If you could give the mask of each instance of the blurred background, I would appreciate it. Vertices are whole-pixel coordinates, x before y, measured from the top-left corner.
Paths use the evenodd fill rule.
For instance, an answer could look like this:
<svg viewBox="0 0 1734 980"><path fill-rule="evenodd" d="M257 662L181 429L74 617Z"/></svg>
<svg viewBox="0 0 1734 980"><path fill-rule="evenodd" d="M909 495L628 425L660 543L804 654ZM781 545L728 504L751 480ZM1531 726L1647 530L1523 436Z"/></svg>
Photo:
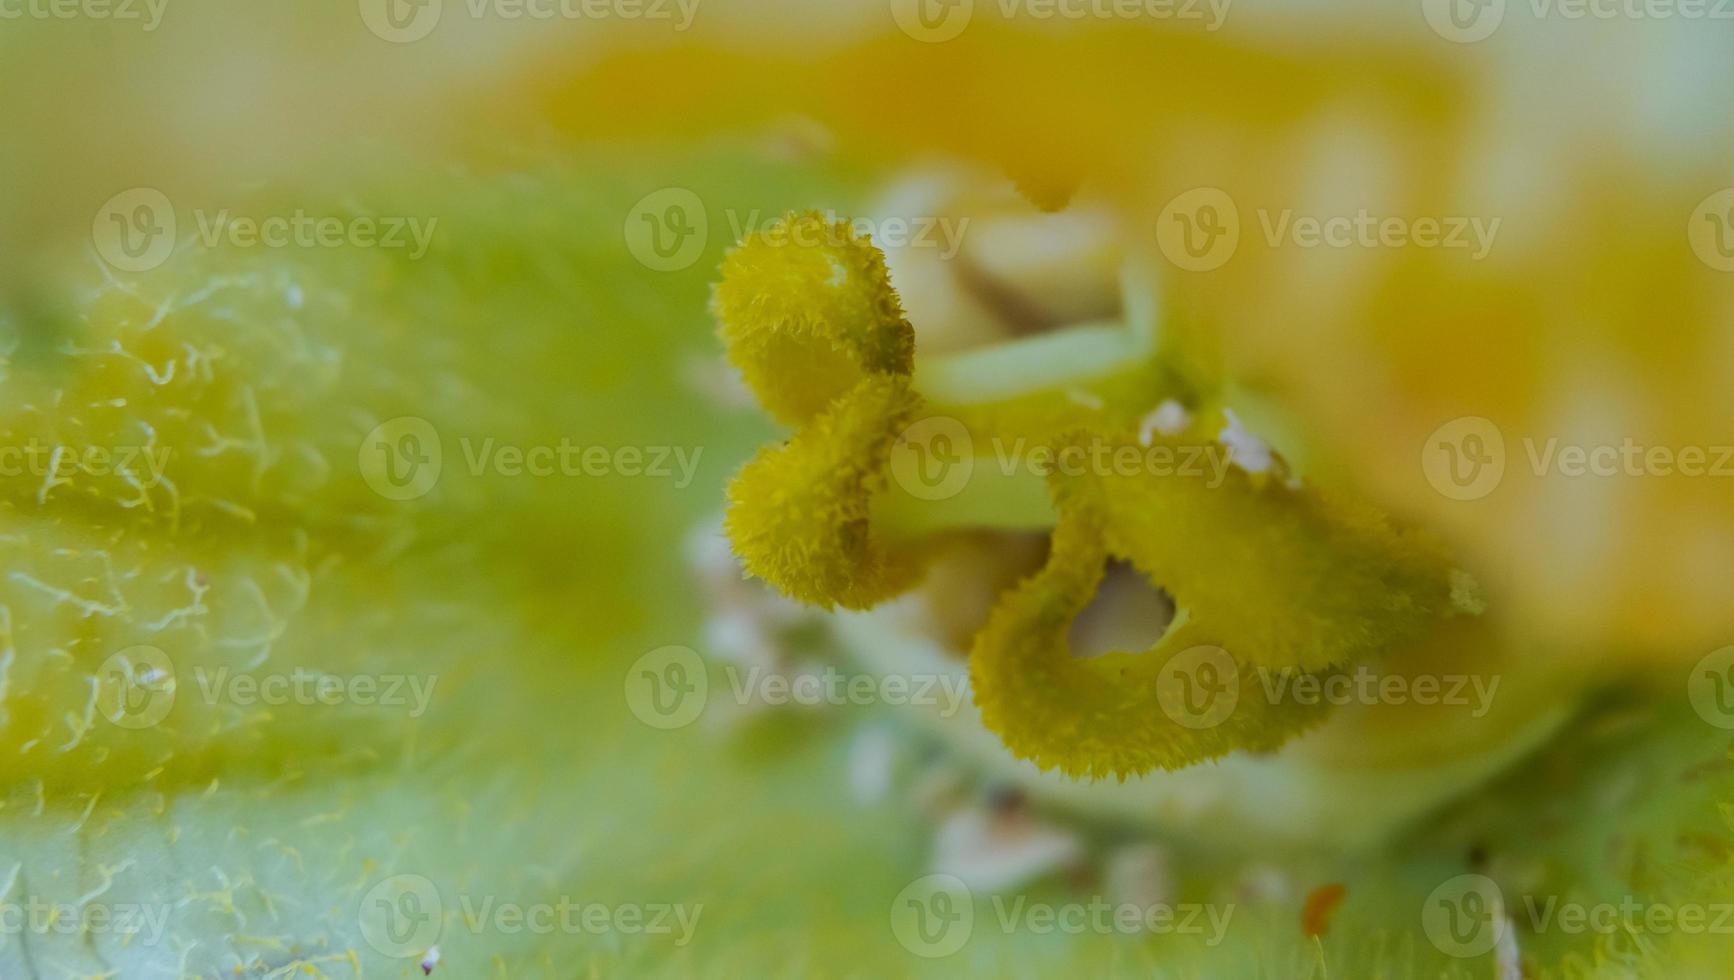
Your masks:
<svg viewBox="0 0 1734 980"><path fill-rule="evenodd" d="M367 976L1722 976L1727 953L1727 746L1734 625L1734 133L1727 127L1734 11L1713 0L1431 0L1276 3L1260 0L365 0L288 6L184 0L0 0L0 83L10 124L0 169L0 977ZM872 614L832 615L787 603L741 575L717 526L727 481L758 446L784 439L724 361L708 302L726 249L795 208L857 220L885 252L923 359L1129 314L1121 270L1146 270L1164 333L1242 394L1256 432L1319 483L1440 533L1486 591L1493 636L1446 642L1436 656L1503 680L1494 722L1373 707L1292 753L1119 783L1072 785L1012 761L969 709L961 668L899 659L938 606L972 626L1004 550L935 571L973 585ZM866 696L781 694L771 678L875 678ZM932 685L925 711L887 695L887 675ZM1551 916L1566 907L1623 910L1605 931Z"/></svg>

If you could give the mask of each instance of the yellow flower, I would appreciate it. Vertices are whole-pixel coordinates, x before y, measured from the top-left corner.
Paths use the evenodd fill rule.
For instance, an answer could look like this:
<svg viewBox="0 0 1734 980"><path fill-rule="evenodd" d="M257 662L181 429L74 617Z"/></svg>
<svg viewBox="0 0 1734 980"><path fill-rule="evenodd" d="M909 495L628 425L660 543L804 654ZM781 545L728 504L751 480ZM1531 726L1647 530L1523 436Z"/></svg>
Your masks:
<svg viewBox="0 0 1734 980"><path fill-rule="evenodd" d="M1147 415L1170 394L1161 384L1108 386L1113 401L1065 398L1065 359L1086 376L1148 379L1181 372L1182 364L1135 340L1141 331L1090 327L981 354L962 354L910 379L914 337L876 251L843 223L799 213L744 241L725 261L715 308L729 355L771 414L800 428L785 445L763 449L730 486L726 528L746 568L794 598L823 607L868 608L917 584L925 544L953 528L1042 519L983 499L924 523L877 502L892 492L892 455L910 446L912 427L926 420L922 388L942 393L974 422L962 435L970 446L1035 438L1046 452L1057 519L1046 568L1004 596L973 645L972 672L983 719L1016 754L1073 774L1121 776L1184 766L1239 748L1269 750L1323 716L1324 711L1250 704L1226 725L1188 727L1164 715L1164 667L1201 646L1222 649L1231 670L1251 689L1256 668L1327 671L1390 656L1423 639L1439 619L1470 609L1467 591L1440 544L1359 503L1340 501L1267 472L1270 460L1235 459L1235 443L1209 439L1209 427L1233 416L1194 396L1187 431L1161 434L1120 429L1114 419ZM1124 559L1176 600L1180 617L1153 648L1079 661L1067 650L1066 629L1091 600L1108 558ZM1115 460L1214 454L1213 479L1116 467ZM1016 479L988 490L1003 499ZM920 502L904 499L904 513L919 513Z"/></svg>

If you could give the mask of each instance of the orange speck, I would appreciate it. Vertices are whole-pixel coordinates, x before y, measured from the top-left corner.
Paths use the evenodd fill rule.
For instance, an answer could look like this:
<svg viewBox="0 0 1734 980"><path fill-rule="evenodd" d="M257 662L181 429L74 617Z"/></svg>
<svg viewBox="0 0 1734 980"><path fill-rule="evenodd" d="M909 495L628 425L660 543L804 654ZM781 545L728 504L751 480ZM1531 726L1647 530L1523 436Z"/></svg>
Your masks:
<svg viewBox="0 0 1734 980"><path fill-rule="evenodd" d="M1303 933L1309 937L1322 936L1328 929L1330 917L1346 895L1345 885L1334 883L1316 888L1308 894L1302 910L1301 919Z"/></svg>

